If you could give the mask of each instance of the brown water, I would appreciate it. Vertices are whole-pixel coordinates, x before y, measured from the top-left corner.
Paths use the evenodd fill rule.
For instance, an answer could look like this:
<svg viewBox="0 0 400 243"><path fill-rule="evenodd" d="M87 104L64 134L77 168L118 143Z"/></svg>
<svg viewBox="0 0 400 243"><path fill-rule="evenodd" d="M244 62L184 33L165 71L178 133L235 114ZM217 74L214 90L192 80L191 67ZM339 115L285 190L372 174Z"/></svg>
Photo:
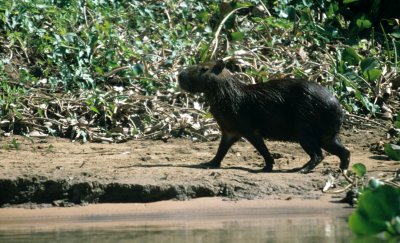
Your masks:
<svg viewBox="0 0 400 243"><path fill-rule="evenodd" d="M347 217L352 210L319 202L295 201L290 202L282 201L251 201L225 202L214 199L200 199L189 202L168 202L152 204L122 204L96 205L66 209L57 208L28 210L24 209L0 209L0 242L146 242L247 242L351 242L352 235L347 226Z"/></svg>

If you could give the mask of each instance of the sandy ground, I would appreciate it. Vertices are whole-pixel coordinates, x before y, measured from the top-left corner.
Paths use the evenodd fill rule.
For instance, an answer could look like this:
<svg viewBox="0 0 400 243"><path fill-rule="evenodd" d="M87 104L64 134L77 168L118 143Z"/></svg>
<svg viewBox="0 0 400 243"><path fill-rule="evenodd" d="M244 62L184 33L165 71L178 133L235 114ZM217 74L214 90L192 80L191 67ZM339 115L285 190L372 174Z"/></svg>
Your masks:
<svg viewBox="0 0 400 243"><path fill-rule="evenodd" d="M338 170L338 157L327 154L324 161L310 174L291 173L289 170L303 166L309 159L298 144L267 141L267 145L276 158L276 164L272 173L260 173L263 163L262 158L249 143L242 141L234 145L224 160L220 169L207 169L198 167L199 163L205 162L214 157L219 142L194 142L183 139L171 139L166 142L146 140L115 144L73 143L66 139L51 138L31 140L23 137L14 137L17 141L12 144L12 138L1 138L0 161L0 200L4 205L29 202L50 203L58 200L71 201L75 203L90 202L147 202L172 199L186 200L191 198L220 196L232 199L317 199L323 195L321 191L327 179L329 172ZM364 163L367 167L369 176L381 177L392 176L399 167L399 162L389 161L386 157L372 154L369 150L371 144L379 142L383 134L377 130L353 130L344 130L341 136L344 144L351 150L351 163ZM17 142L19 149L14 149Z"/></svg>

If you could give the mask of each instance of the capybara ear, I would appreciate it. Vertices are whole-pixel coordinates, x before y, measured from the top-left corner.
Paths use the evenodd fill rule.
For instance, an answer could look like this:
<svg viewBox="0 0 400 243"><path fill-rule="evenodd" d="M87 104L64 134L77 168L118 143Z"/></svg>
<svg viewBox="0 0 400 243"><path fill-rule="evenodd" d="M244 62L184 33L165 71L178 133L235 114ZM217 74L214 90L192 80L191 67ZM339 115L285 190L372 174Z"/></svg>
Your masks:
<svg viewBox="0 0 400 243"><path fill-rule="evenodd" d="M220 60L217 60L212 70L212 72L218 75L218 74L222 72L222 71L225 67L225 64L223 60L222 59L218 59Z"/></svg>

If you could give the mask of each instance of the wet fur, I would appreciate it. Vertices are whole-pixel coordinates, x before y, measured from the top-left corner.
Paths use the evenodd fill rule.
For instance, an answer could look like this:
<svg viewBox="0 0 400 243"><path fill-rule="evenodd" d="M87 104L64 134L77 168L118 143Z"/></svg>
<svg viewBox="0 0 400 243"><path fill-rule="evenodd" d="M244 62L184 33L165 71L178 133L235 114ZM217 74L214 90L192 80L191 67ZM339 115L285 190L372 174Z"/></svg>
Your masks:
<svg viewBox="0 0 400 243"><path fill-rule="evenodd" d="M301 79L285 79L273 80L263 83L251 85L246 85L228 71L222 62L190 66L179 74L179 81L181 88L193 93L203 93L209 103L211 112L219 124L222 134L220 145L216 156L206 165L215 167L219 167L224 156L233 143L243 137L253 144L264 158L266 163L264 171L272 171L274 161L263 141L264 138L275 140L298 142L311 158L309 162L301 168L301 172L309 172L323 160L321 148L340 157L340 169L347 169L350 158L350 152L339 142L338 135L343 119L343 112L335 97L319 84Z"/></svg>

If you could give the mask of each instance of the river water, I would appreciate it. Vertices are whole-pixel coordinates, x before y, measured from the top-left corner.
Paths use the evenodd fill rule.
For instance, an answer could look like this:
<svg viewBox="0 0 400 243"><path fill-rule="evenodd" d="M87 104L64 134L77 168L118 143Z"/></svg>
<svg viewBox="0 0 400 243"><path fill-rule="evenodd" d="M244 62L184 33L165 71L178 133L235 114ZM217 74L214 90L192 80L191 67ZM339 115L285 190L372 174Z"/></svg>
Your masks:
<svg viewBox="0 0 400 243"><path fill-rule="evenodd" d="M110 208L102 206L91 208L84 207L69 209L0 209L0 242L139 242L143 243L150 242L209 242L305 242L309 243L316 242L351 242L353 236L347 227L347 218L353 209L338 207L310 206L302 207L302 205L288 206L283 203L279 205L264 205L256 204L241 206L232 205L217 207L200 205L209 201L200 201L199 206L182 207L178 206L131 206L114 204Z"/></svg>

